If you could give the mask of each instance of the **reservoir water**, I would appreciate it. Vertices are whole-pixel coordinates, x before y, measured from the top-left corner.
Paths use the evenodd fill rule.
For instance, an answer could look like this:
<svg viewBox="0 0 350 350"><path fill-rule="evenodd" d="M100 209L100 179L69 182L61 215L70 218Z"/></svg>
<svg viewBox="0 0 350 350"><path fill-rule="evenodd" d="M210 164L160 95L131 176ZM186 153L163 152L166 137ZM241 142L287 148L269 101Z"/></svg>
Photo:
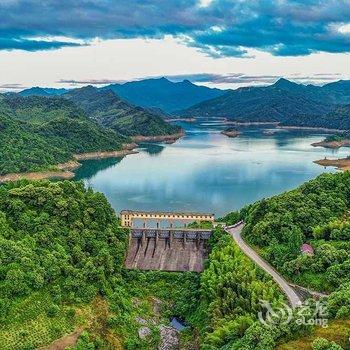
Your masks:
<svg viewBox="0 0 350 350"><path fill-rule="evenodd" d="M238 138L229 138L219 133L226 127L218 121L209 122L203 121L195 124L182 124L186 131L186 136L173 144L149 144L141 145L138 154L128 156L122 159L107 159L86 161L76 172L76 180L83 180L86 185L105 194L111 204L118 213L121 209L175 211L193 211L214 213L219 216L262 198L271 196L293 188L323 172L335 172L332 168L325 169L312 161L326 157L347 157L350 153L350 148L342 148L336 151L328 149L311 147L311 143L324 139L324 134L314 134L297 131L276 130L274 135L265 134L268 129L247 128L241 129L242 133Z"/></svg>

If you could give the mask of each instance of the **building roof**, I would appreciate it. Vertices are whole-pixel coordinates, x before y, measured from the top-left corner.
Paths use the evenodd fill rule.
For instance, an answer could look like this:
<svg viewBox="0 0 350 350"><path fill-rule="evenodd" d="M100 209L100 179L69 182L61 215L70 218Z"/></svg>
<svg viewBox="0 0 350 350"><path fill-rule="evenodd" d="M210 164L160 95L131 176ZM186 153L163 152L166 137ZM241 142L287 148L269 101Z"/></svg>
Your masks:
<svg viewBox="0 0 350 350"><path fill-rule="evenodd" d="M123 210L119 213L122 214L147 214L174 215L183 215L202 216L212 216L216 215L212 213L208 213L188 212L177 212L157 211L145 211L139 210L141 211L133 210Z"/></svg>

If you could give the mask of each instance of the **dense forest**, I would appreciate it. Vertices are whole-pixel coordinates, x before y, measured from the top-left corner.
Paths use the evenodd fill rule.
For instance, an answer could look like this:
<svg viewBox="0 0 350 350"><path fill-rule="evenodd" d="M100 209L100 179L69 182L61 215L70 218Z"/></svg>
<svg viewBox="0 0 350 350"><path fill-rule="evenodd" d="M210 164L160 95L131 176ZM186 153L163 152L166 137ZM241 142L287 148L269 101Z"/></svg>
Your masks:
<svg viewBox="0 0 350 350"><path fill-rule="evenodd" d="M151 136L173 134L179 132L180 128L165 122L163 116L143 108L134 106L123 100L110 89L100 90L92 86L87 86L82 88L70 91L63 95L63 97L72 101L83 109L89 116L101 125L112 129L125 135L134 136L140 135L145 136Z"/></svg>
<svg viewBox="0 0 350 350"><path fill-rule="evenodd" d="M0 150L1 154L0 163L0 175L15 172L37 171L48 169L58 164L72 159L73 154L86 152L116 150L121 149L123 142L129 142L128 138L117 133L112 130L101 127L95 122L88 119L83 111L70 102L60 98L28 97L0 98L0 135L1 139Z"/></svg>
<svg viewBox="0 0 350 350"><path fill-rule="evenodd" d="M350 130L350 116L349 112L350 94L350 86L349 81L340 81L320 86L297 84L282 78L278 80L275 84L265 87L247 87L236 89L216 98L195 105L185 110L181 111L182 115L190 117L198 117L202 116L211 117L224 117L239 122L278 122L285 126L312 127L317 127Z"/></svg>
<svg viewBox="0 0 350 350"><path fill-rule="evenodd" d="M332 129L346 130L350 130L350 105L335 106L329 113L320 114L316 119L314 115L306 114L300 114L296 117L287 118L280 124L287 126L312 127L318 127Z"/></svg>
<svg viewBox="0 0 350 350"><path fill-rule="evenodd" d="M0 186L0 311L0 349L32 349L50 342L74 331L78 332L76 349L137 349L154 350L162 339L161 333L167 326L173 315L187 323L187 328L180 333L179 347L184 350L199 347L205 350L251 350L296 349L287 345L297 338L312 337L312 349L341 349L331 337L317 337L313 327L292 322L288 324L276 323L266 326L258 322L258 312L264 312L261 300L269 301L276 309L285 299L274 282L242 253L231 237L221 228L216 228L209 242L210 254L203 274L187 273L149 272L125 270L123 264L128 232L121 228L113 210L102 194L96 193L77 182L21 181ZM350 173L322 175L297 189L272 198L263 200L224 217L227 224L245 218L244 238L289 279L300 284L331 293L328 299L329 319L336 319L344 327L350 315L349 239ZM310 243L315 249L315 255L302 255L299 247L305 242ZM312 316L312 304L307 311Z"/></svg>
<svg viewBox="0 0 350 350"><path fill-rule="evenodd" d="M178 273L127 271L122 267L127 239L127 230L118 228L119 223L112 209L102 194L96 193L77 182L24 181L0 186L0 259L2 263L0 271L1 308L0 349L33 349L40 345L46 344L78 328L85 328L78 341L76 349L107 349L109 345L117 349L154 349L159 341L159 325L168 324L171 316L175 315L188 323L188 329L182 333L181 343L182 349L189 349L195 344L201 344L203 349L218 349L227 344L244 344L251 346L255 341L252 336L265 338L256 324L257 313L261 308L258 300L263 298L274 303L282 301L283 297L274 283L258 269L243 255L224 231L218 229L211 241L212 250L207 268L201 276L194 273ZM142 340L138 334L139 327L147 325L152 334ZM201 329L201 337L196 336L195 329ZM247 336L240 340L246 332Z"/></svg>
<svg viewBox="0 0 350 350"><path fill-rule="evenodd" d="M193 313L198 297L198 274L174 273L125 271L122 266L127 242L127 231L121 228L113 210L103 195L84 188L83 184L75 182L33 182L23 181L0 186L0 193L0 325L0 348L6 350L35 349L77 329L84 328L87 332L83 333L78 343L79 349L106 349L112 347L118 349L153 349L159 340L157 323L162 323L174 313L180 317L186 318ZM137 332L144 322L148 322L153 336L146 339L140 339Z"/></svg>
<svg viewBox="0 0 350 350"><path fill-rule="evenodd" d="M11 173L46 170L53 169L55 165L71 160L74 154L89 152L118 150L122 148L123 144L131 142L129 135L142 135L149 136L171 134L179 131L180 129L165 122L161 116L156 116L140 108L132 107L115 96L113 92L101 92L103 99L94 101L95 95L88 94L82 107L87 109L86 112L74 102L62 97L52 97L34 96L24 97L14 94L6 96L0 94L0 136L1 140L0 149L1 156L0 161L0 175ZM85 104L89 105L93 111L100 111L99 106L103 109L107 107L107 111L103 118L94 114L94 118L90 115L91 111ZM127 106L120 115L115 113L115 106L114 102L117 99L123 105ZM107 101L103 98L107 96Z"/></svg>
<svg viewBox="0 0 350 350"><path fill-rule="evenodd" d="M290 280L302 286L323 292L330 293L328 300L329 319L343 320L341 326L349 331L345 326L350 318L350 218L349 214L350 204L350 172L333 174L324 174L292 191L268 199L264 199L224 218L228 222L234 222L240 219L244 219L246 223L243 233L246 240L268 261ZM301 252L302 243L307 243L312 246L315 254L306 254ZM315 349L323 348L315 345ZM323 347L328 350L332 347Z"/></svg>

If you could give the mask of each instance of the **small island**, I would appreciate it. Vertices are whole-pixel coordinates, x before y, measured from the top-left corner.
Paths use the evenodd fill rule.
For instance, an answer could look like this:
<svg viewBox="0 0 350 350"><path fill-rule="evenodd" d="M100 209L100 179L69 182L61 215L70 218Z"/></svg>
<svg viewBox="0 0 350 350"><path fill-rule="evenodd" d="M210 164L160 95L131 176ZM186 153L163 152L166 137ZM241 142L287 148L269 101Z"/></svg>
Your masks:
<svg viewBox="0 0 350 350"><path fill-rule="evenodd" d="M336 149L342 147L346 147L350 146L350 134L346 133L338 135L331 135L325 138L323 141L314 143L311 145L315 147L320 147Z"/></svg>
<svg viewBox="0 0 350 350"><path fill-rule="evenodd" d="M317 164L326 167L331 166L335 167L339 170L348 171L350 170L350 156L349 156L345 158L335 159L328 159L326 158L319 160L313 162Z"/></svg>
<svg viewBox="0 0 350 350"><path fill-rule="evenodd" d="M228 136L226 137L234 138L240 135L242 133L240 132L235 128L231 127L227 128L225 130L221 131L221 134Z"/></svg>

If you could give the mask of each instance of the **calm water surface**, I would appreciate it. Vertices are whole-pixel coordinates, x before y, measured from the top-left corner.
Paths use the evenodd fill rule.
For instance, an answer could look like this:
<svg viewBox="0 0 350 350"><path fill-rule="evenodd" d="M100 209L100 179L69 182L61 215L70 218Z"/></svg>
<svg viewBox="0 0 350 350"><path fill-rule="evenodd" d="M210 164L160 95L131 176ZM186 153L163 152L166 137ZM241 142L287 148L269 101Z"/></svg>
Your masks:
<svg viewBox="0 0 350 350"><path fill-rule="evenodd" d="M325 156L345 157L350 153L349 149L343 148L337 151L311 147L311 143L322 140L324 135L280 130L272 136L263 134L264 129L245 128L239 138L231 139L219 133L225 127L218 122L201 122L203 123L182 125L186 130L186 136L172 145L156 144L141 145L139 154L128 156L122 159L110 159L86 161L76 173L76 179L83 180L87 186L104 193L114 208L118 212L122 209L176 211L194 211L214 213L219 216L262 198L271 196L293 188L323 172L330 172L335 170L322 168L312 162Z"/></svg>

